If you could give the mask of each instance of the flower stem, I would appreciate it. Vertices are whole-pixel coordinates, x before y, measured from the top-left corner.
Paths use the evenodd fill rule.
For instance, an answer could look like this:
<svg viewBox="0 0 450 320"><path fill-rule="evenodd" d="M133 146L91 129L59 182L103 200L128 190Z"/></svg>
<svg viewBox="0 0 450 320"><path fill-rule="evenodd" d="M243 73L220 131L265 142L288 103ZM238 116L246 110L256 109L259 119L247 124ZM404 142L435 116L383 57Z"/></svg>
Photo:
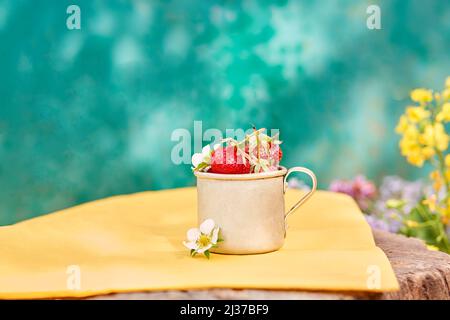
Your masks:
<svg viewBox="0 0 450 320"><path fill-rule="evenodd" d="M436 153L438 157L439 163L439 170L443 179L445 184L446 192L448 194L450 190L450 187L449 182L445 174L446 168L445 164L445 160L442 152L438 150L436 150Z"/></svg>

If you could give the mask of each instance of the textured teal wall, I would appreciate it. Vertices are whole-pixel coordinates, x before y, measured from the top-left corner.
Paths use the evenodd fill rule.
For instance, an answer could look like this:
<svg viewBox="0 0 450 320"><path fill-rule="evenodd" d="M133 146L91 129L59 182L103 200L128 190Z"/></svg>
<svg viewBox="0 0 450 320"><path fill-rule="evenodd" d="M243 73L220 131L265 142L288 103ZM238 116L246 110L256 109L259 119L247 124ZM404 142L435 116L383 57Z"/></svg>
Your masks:
<svg viewBox="0 0 450 320"><path fill-rule="evenodd" d="M409 89L419 86L441 87L446 76L450 74L450 3L441 0L337 1L105 1L79 0L65 1L43 0L38 1L0 0L0 224L7 224L91 200L117 194L190 185L195 183L188 165L176 166L170 160L172 130L179 128L193 129L193 120L203 120L203 128L247 128L251 122L260 127L281 129L286 166L305 165L315 170L323 187L332 179L350 177L362 173L375 180L386 174L397 174L411 178L420 172L408 166L399 155L393 127L408 100ZM366 7L373 2L380 4L382 12L382 30L366 29ZM81 30L67 30L66 25L66 8L71 3L81 7Z"/></svg>

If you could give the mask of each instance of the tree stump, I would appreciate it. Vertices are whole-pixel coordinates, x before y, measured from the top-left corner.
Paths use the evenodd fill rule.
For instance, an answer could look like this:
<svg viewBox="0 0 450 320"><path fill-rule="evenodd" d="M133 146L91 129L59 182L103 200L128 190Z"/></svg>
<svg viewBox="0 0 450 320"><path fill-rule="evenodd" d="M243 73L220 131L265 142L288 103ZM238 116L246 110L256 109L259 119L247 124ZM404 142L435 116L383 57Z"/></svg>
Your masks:
<svg viewBox="0 0 450 320"><path fill-rule="evenodd" d="M403 236L380 231L373 230L374 237L377 244L385 253L389 259L396 275L400 286L400 291L396 292L382 293L352 292L325 292L303 291L288 291L232 289L187 290L183 291L161 291L126 293L121 293L91 297L90 299L284 299L414 299L443 299L450 300L450 255L440 252L428 250L422 241L412 238L407 238Z"/></svg>

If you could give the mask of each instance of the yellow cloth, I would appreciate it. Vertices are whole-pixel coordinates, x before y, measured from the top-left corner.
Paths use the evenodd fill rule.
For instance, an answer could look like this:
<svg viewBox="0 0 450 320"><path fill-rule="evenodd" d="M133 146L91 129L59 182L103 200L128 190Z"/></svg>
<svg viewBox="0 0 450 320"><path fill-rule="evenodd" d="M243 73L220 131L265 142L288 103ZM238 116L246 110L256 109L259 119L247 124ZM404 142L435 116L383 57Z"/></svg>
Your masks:
<svg viewBox="0 0 450 320"><path fill-rule="evenodd" d="M390 264L382 250L375 246L371 231L353 200L345 195L321 191L317 192L309 201L289 218L289 227L285 244L281 250L267 254L240 256L212 254L210 261L202 256L191 258L187 249L182 245L187 229L196 226L196 188L185 188L113 197L89 203L26 221L10 226L0 227L0 298L25 298L78 297L115 292L179 289L225 288L391 291L399 288ZM286 204L289 208L299 197L299 191L291 190L286 194ZM368 285L369 277L377 276L379 270L381 278L380 287L369 290ZM72 265L79 266L81 290L71 285L77 275Z"/></svg>

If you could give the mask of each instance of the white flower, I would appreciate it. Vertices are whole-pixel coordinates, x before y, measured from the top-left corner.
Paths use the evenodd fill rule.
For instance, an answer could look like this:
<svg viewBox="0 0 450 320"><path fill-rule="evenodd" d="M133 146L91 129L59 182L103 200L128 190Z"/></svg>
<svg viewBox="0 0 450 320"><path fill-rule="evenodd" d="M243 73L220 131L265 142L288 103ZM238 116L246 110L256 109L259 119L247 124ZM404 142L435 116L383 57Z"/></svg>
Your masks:
<svg viewBox="0 0 450 320"><path fill-rule="evenodd" d="M194 153L192 157L192 164L195 170L201 164L209 165L211 161L211 155L213 150L211 148L209 144L204 147L203 148L201 153ZM215 150L221 145L217 144L214 146L214 150Z"/></svg>
<svg viewBox="0 0 450 320"><path fill-rule="evenodd" d="M219 236L219 232L220 228L217 226L215 226L215 222L211 219L207 219L201 224L199 228L192 228L187 231L187 241L183 241L183 243L187 248L191 250L191 255L202 254L209 258L209 251L212 247L216 247L218 242L220 242Z"/></svg>
<svg viewBox="0 0 450 320"><path fill-rule="evenodd" d="M194 168L197 168L203 161L204 163L204 157L202 153L195 153L192 157L192 164Z"/></svg>
<svg viewBox="0 0 450 320"><path fill-rule="evenodd" d="M195 168L196 168L202 163L204 163L209 164L210 162L211 150L210 145L206 145L205 148L204 146L201 153L195 153L192 157L192 163L194 167Z"/></svg>

